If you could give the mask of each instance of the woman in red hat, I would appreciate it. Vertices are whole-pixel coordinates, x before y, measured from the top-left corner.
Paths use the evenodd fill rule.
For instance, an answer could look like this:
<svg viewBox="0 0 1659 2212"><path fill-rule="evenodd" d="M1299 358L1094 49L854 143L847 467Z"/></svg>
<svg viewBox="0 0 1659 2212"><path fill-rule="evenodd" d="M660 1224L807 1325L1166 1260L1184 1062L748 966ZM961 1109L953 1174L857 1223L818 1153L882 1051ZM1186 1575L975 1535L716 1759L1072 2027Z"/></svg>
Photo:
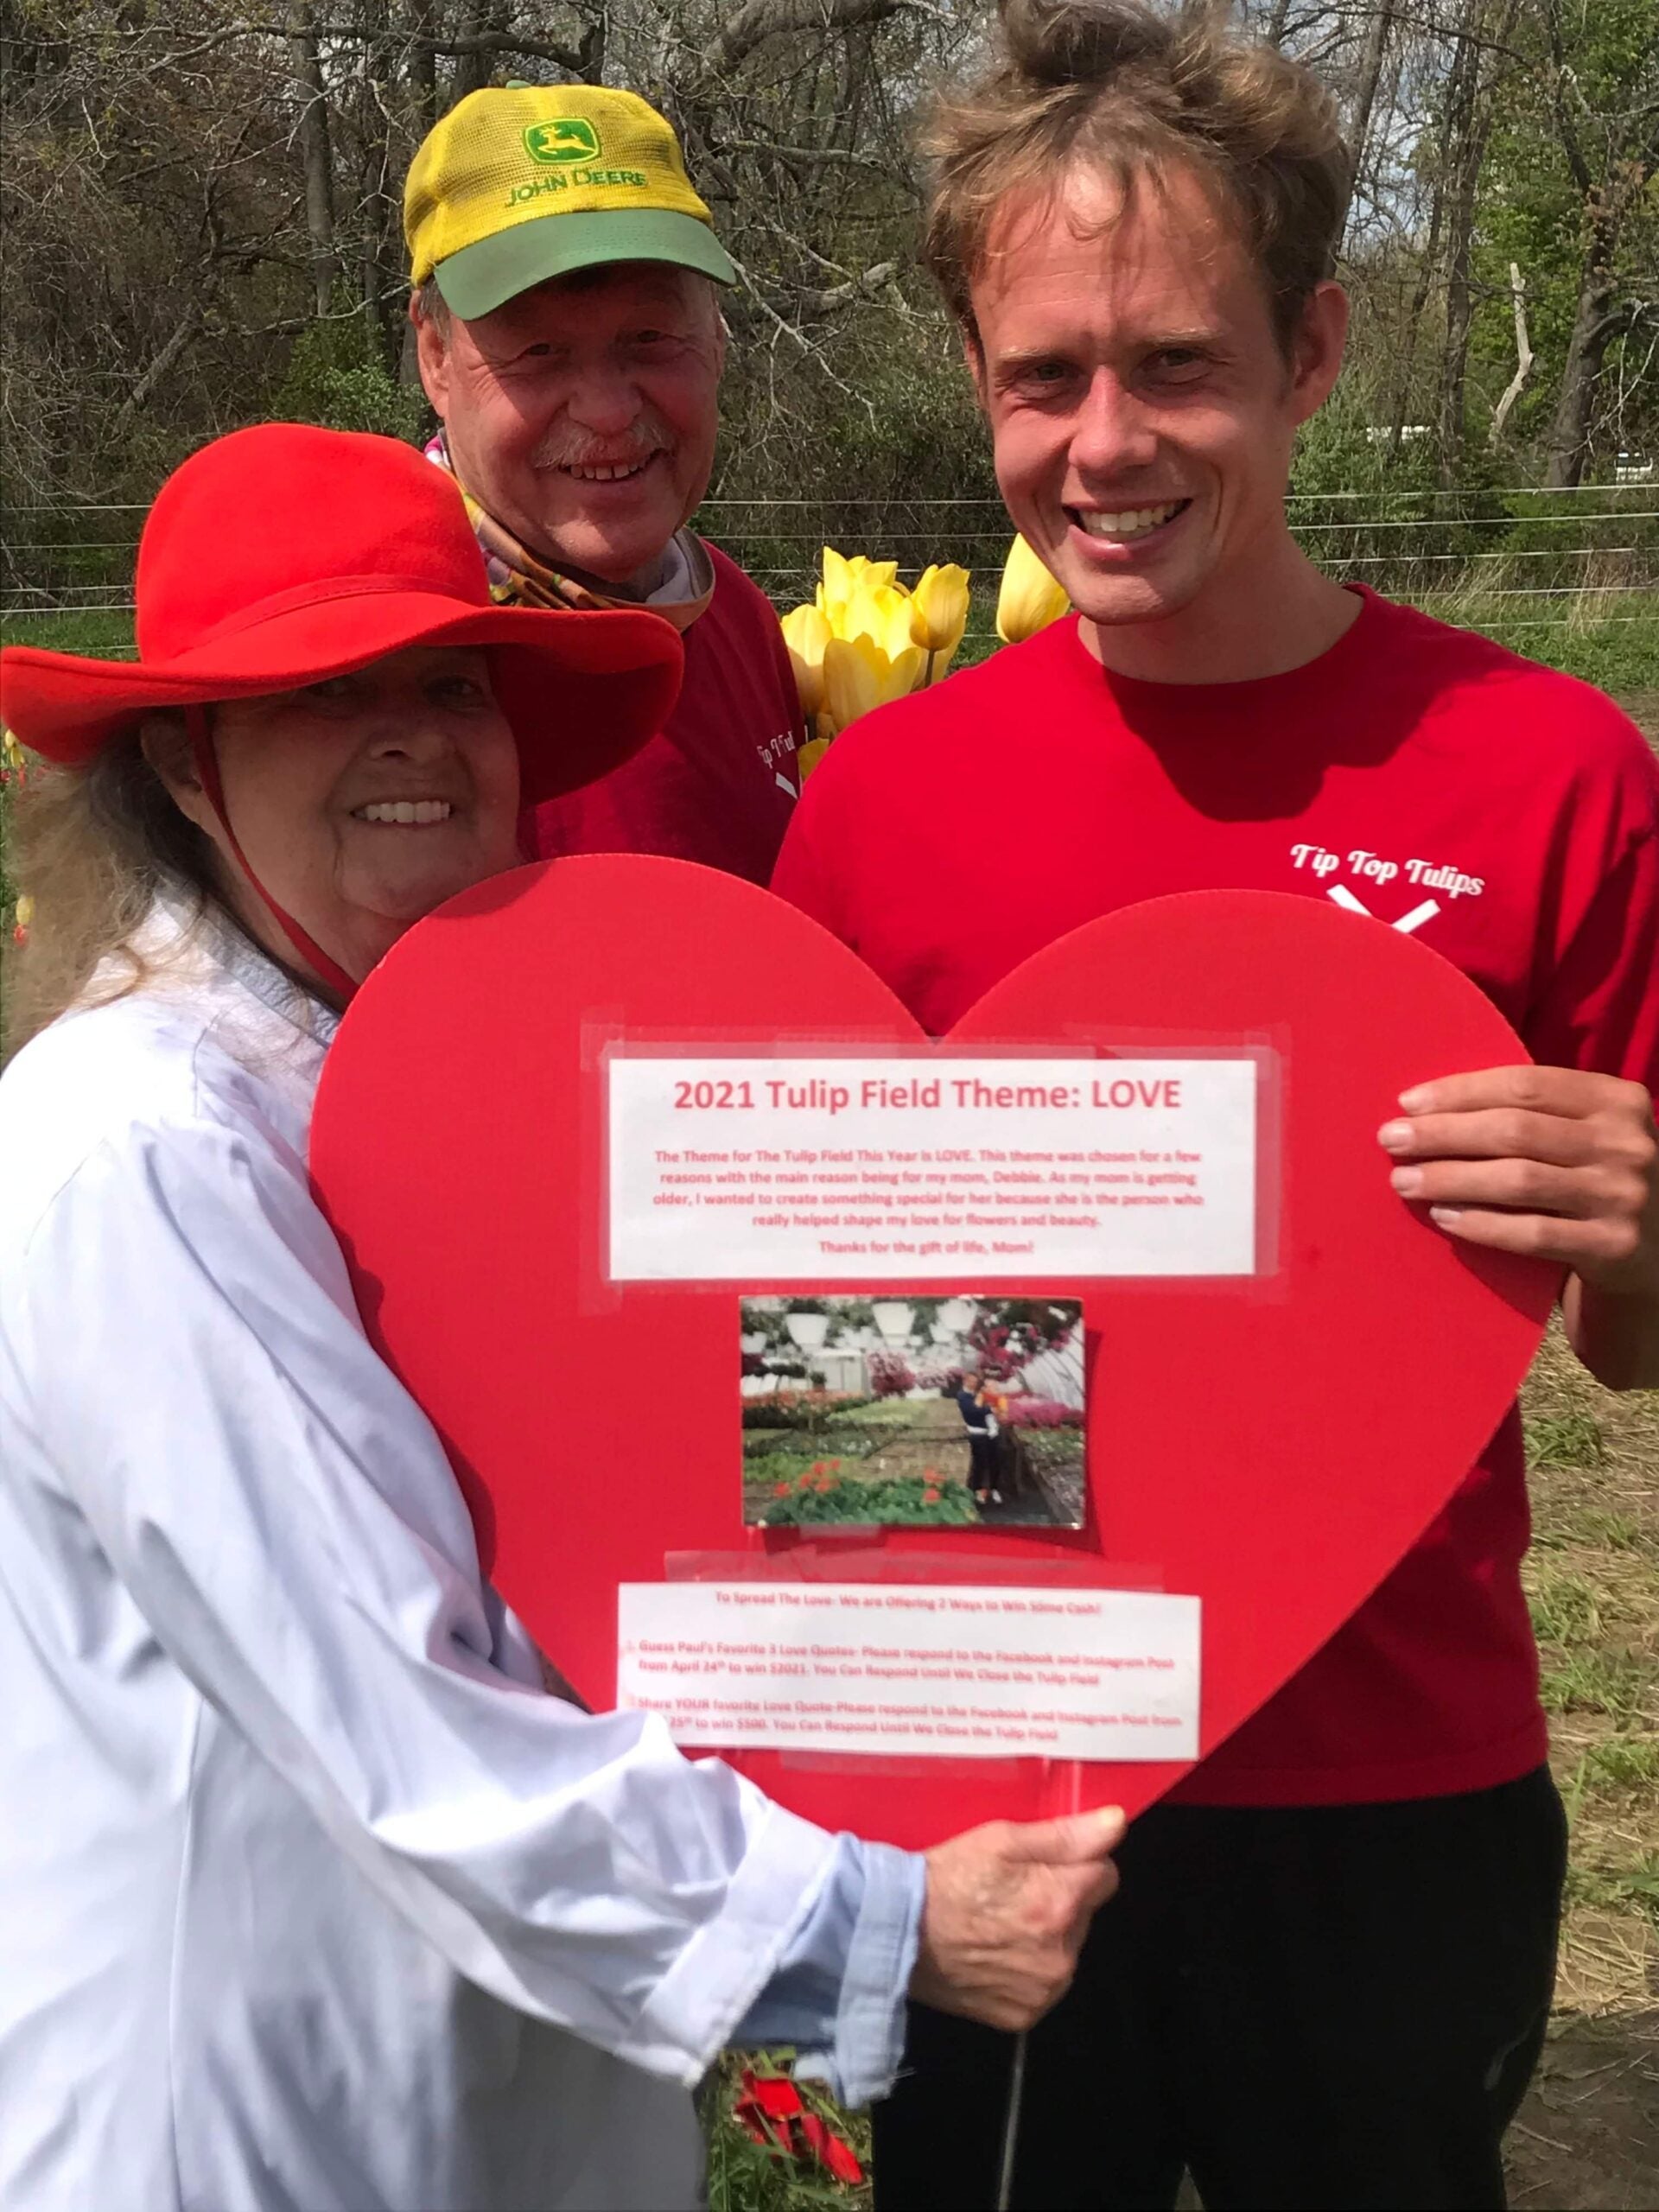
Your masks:
<svg viewBox="0 0 1659 2212"><path fill-rule="evenodd" d="M844 2094L880 2094L898 2063L905 1988L1004 2027L1033 2019L1065 1986L1088 1913L1112 1885L1105 1819L976 1832L919 1860L795 1820L719 1763L682 1760L655 1718L588 1713L543 1689L537 1653L481 1575L467 1510L436 1436L362 1334L340 1251L310 1197L304 1161L312 1095L340 1007L398 933L444 898L514 861L518 810L602 772L647 737L673 698L679 643L655 616L494 608L454 482L391 442L279 426L236 433L187 461L160 493L140 548L136 664L18 650L0 656L0 714L59 773L28 793L22 874L36 911L8 1013L33 1034L0 1079L0 2202L41 2212L396 2212L691 2205L701 2162L688 2088L728 2038L764 2038L817 2050Z"/></svg>

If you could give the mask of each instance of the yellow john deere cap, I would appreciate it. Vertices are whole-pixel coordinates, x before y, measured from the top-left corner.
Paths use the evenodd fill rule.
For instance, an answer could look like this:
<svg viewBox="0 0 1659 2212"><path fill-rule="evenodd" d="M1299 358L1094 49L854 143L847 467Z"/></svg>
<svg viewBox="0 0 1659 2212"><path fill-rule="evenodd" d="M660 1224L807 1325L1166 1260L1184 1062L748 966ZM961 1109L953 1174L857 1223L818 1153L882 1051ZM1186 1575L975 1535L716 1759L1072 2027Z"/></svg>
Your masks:
<svg viewBox="0 0 1659 2212"><path fill-rule="evenodd" d="M521 291L553 276L603 263L649 260L681 264L725 284L735 281L736 270L714 235L709 211L689 182L677 139L666 119L633 93L578 85L485 88L466 97L429 131L411 164L405 188L404 225L414 284L435 275L446 305L464 321L486 315Z"/></svg>

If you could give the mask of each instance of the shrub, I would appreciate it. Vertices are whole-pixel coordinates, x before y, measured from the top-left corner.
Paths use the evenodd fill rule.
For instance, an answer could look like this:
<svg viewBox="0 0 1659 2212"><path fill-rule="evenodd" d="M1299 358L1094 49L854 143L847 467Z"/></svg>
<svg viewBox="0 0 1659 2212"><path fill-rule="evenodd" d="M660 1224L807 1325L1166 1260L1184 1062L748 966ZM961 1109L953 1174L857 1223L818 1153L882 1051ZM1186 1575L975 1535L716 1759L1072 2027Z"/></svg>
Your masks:
<svg viewBox="0 0 1659 2212"><path fill-rule="evenodd" d="M335 429L372 432L413 442L420 440L430 418L429 406L419 388L402 386L378 353L373 336L360 316L346 315L311 325L296 338L270 410L277 418L308 422Z"/></svg>
<svg viewBox="0 0 1659 2212"><path fill-rule="evenodd" d="M1009 1427L1050 1429L1083 1427L1083 1410L1066 1406L1058 1402L1029 1395L1014 1395L1007 1401L1005 1419Z"/></svg>
<svg viewBox="0 0 1659 2212"><path fill-rule="evenodd" d="M821 1427L825 1418L871 1402L863 1394L833 1394L820 1390L780 1393L743 1401L741 1420L744 1429L805 1429Z"/></svg>
<svg viewBox="0 0 1659 2212"><path fill-rule="evenodd" d="M785 1454L799 1459L804 1440L804 1432L797 1427L768 1429L748 1424L753 1432L744 1440L745 1468L755 1475L767 1471L760 1462ZM815 1437L809 1448L826 1457L833 1455L856 1460L872 1456L882 1446L882 1439L877 1432L833 1428L820 1440Z"/></svg>
<svg viewBox="0 0 1659 2212"><path fill-rule="evenodd" d="M842 1479L837 1461L818 1461L793 1481L776 1484L774 1497L761 1517L770 1526L805 1526L835 1522L965 1525L976 1523L980 1516L970 1494L963 1485L931 1475L896 1477L883 1480Z"/></svg>
<svg viewBox="0 0 1659 2212"><path fill-rule="evenodd" d="M741 1425L745 1430L789 1430L804 1425L794 1399L786 1393L776 1395L745 1400L741 1410Z"/></svg>
<svg viewBox="0 0 1659 2212"><path fill-rule="evenodd" d="M898 1353L884 1350L870 1353L868 1367L872 1389L878 1398L902 1395L915 1386L915 1376L908 1363Z"/></svg>

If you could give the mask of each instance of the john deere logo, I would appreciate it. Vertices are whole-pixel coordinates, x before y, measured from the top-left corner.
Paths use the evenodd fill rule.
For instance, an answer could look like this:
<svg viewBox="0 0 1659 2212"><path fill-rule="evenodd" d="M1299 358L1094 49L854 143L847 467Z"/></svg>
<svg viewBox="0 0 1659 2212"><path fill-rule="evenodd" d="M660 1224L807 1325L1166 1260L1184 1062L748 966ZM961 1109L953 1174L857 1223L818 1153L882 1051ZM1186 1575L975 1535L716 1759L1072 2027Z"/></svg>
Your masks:
<svg viewBox="0 0 1659 2212"><path fill-rule="evenodd" d="M564 116L526 127L522 137L525 149L532 161L543 165L560 166L597 160L601 150L598 133L591 124L581 118Z"/></svg>

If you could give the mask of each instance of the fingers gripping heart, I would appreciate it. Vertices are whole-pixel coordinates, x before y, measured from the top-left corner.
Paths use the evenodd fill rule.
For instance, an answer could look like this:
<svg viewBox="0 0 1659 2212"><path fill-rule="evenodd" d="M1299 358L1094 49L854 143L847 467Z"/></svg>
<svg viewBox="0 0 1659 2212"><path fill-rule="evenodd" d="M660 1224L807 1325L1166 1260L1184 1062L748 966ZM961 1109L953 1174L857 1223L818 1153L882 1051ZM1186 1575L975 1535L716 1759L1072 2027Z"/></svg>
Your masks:
<svg viewBox="0 0 1659 2212"><path fill-rule="evenodd" d="M1122 1809L1113 1807L1088 1815L1021 1826L994 1821L929 1851L927 1893L912 1994L941 2010L963 2014L1014 2031L1030 2026L1065 1993L1092 1913L1116 1891L1116 1875L1109 1854L1122 1839L1125 1825Z"/></svg>
<svg viewBox="0 0 1659 2212"><path fill-rule="evenodd" d="M1641 1084L1592 1071L1529 1066L1495 1066L1419 1086L1399 1102L1412 1118L1390 1120L1377 1134L1383 1149L1397 1161L1391 1185L1403 1198L1426 1206L1436 1224L1449 1233L1491 1249L1525 1253L1566 1267L1611 1294L1651 1298L1659 1293L1655 1255L1659 1250L1659 1147L1651 1096Z"/></svg>

